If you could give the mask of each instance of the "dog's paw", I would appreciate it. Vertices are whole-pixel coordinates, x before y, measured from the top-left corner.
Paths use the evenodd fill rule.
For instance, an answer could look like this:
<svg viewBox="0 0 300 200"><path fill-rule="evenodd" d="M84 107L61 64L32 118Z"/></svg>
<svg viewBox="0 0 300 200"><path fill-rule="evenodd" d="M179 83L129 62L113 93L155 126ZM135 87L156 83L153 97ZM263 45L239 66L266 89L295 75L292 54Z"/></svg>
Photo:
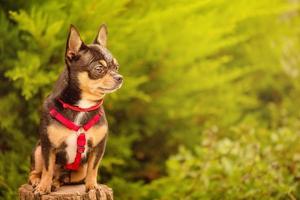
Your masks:
<svg viewBox="0 0 300 200"><path fill-rule="evenodd" d="M58 187L59 189L61 185L59 181L60 180L54 180L51 186L51 191L54 192L52 191L57 191L58 189Z"/></svg>
<svg viewBox="0 0 300 200"><path fill-rule="evenodd" d="M34 179L30 179L29 182L32 186L34 188L39 184L41 179L39 178L32 178Z"/></svg>
<svg viewBox="0 0 300 200"><path fill-rule="evenodd" d="M47 194L51 192L51 184L44 184L40 183L35 187L34 192L34 194L37 195L42 195Z"/></svg>
<svg viewBox="0 0 300 200"><path fill-rule="evenodd" d="M88 192L92 190L99 190L102 188L96 183L87 183L85 184L86 190L86 192Z"/></svg>
<svg viewBox="0 0 300 200"><path fill-rule="evenodd" d="M113 200L113 194L112 189L104 185L92 184L88 184L87 186L86 184L86 189L89 197L91 198L89 199L102 199Z"/></svg>

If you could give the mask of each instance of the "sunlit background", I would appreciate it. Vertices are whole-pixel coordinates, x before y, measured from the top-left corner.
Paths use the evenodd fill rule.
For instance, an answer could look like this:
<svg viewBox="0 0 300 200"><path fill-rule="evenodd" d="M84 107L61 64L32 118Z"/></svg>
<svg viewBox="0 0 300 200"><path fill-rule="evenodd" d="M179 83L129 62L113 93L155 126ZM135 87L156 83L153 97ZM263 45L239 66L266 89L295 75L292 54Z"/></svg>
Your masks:
<svg viewBox="0 0 300 200"><path fill-rule="evenodd" d="M0 199L15 200L18 187L27 181L30 153L38 137L39 112L42 102L50 92L53 84L64 67L64 52L68 28L71 23L77 27L86 43L92 42L101 23L106 23L109 31L108 47L120 63L120 71L125 80L122 89L106 97L104 105L108 116L110 131L107 150L100 168L99 182L106 184L113 188L115 199L128 200L166 200L183 199L188 200L213 199L300 199L299 179L300 175L300 43L300 10L298 0L163 0L119 0L115 1L101 0L68 1L64 0L19 0L15 1L1 0L0 13Z"/></svg>

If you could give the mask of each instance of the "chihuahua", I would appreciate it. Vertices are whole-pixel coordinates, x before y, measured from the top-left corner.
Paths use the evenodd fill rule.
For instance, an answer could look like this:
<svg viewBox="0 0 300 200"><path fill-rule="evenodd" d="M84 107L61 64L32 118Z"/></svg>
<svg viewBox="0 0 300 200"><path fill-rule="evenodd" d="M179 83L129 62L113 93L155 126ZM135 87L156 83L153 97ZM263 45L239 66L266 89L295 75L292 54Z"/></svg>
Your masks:
<svg viewBox="0 0 300 200"><path fill-rule="evenodd" d="M65 58L65 67L58 79L54 87L52 92L43 103L41 115L41 119L39 131L40 139L33 151L31 158L31 170L29 176L29 182L33 187L36 194L45 194L55 190L62 185L67 184L85 183L86 191L98 189L97 176L99 164L104 154L108 132L108 126L104 111L102 104L104 96L115 91L121 87L124 78L118 72L119 64L106 47L107 41L107 29L105 25L101 25L97 35L93 43L88 45L83 42L77 29L71 24L66 45Z"/></svg>

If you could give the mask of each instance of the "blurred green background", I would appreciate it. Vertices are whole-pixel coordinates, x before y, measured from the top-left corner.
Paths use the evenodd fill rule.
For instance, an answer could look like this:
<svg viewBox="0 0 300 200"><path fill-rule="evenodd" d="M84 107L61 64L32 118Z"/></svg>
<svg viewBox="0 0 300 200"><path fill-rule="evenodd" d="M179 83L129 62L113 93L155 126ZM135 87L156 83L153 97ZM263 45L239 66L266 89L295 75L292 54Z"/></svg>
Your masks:
<svg viewBox="0 0 300 200"><path fill-rule="evenodd" d="M0 193L0 199L10 200L17 199L17 188L27 180L30 152L38 137L39 112L42 102L50 92L53 84L64 65L64 51L68 28L71 23L77 26L85 42L92 42L101 23L107 23L109 30L108 47L119 61L121 74L125 77L124 86L117 92L106 97L105 106L110 126L110 134L106 154L101 165L99 181L113 187L115 199L129 200L220 199L300 199L300 99L300 5L298 0L167 0L146 0L142 1L132 0L104 1L94 0L73 1L61 0L19 0L13 1L1 0L0 11Z"/></svg>

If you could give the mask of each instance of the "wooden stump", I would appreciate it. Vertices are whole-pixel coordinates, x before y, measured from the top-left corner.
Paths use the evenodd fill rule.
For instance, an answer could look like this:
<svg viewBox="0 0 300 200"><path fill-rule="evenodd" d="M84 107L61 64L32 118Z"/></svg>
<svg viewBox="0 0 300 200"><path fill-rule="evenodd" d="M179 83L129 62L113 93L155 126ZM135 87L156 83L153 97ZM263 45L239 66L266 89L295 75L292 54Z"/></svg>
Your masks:
<svg viewBox="0 0 300 200"><path fill-rule="evenodd" d="M99 185L100 189L87 192L85 192L85 186L83 185L75 185L63 186L61 187L56 191L49 194L38 196L40 195L35 195L33 192L33 188L31 185L25 184L19 188L19 199L22 200L113 200L113 190L105 185Z"/></svg>

